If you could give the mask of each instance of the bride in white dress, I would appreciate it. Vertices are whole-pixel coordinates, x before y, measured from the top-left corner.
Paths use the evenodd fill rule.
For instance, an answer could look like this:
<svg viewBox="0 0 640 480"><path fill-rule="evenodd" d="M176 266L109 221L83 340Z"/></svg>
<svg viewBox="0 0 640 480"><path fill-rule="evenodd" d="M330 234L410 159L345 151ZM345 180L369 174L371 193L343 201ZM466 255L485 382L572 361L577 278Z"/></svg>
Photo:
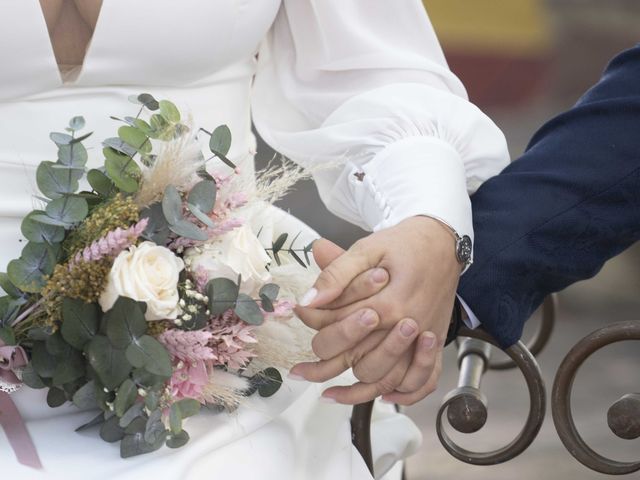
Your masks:
<svg viewBox="0 0 640 480"><path fill-rule="evenodd" d="M20 219L33 208L36 165L55 156L55 145L47 139L50 131L64 127L73 115L83 115L95 135L85 142L93 153L100 151L96 142L118 128L108 117L131 110L128 96L143 92L171 100L204 128L227 123L235 139L229 156L246 176L252 176L255 140L251 132L251 114L258 131L273 148L304 166L330 163L314 177L326 207L339 216L370 230L385 228L413 215L428 215L444 221L460 234L473 235L468 193L502 168L508 158L503 136L496 126L467 100L463 86L449 70L431 26L419 0L0 0L0 266L20 255ZM18 464L4 434L0 432L0 470L3 479L43 478L183 478L340 479L371 478L350 441L349 406L320 404L320 388L289 380L274 398L259 400L231 415L204 414L189 420L190 443L185 447L122 460L116 446L104 443L94 432L76 433L72 430L92 417L71 407L47 408L43 392L24 388L11 395L26 423L45 468L39 472ZM407 418L387 412L374 424L374 454L379 475L417 446L419 433ZM301 228L298 220L285 216L279 221L292 223L289 229Z"/></svg>

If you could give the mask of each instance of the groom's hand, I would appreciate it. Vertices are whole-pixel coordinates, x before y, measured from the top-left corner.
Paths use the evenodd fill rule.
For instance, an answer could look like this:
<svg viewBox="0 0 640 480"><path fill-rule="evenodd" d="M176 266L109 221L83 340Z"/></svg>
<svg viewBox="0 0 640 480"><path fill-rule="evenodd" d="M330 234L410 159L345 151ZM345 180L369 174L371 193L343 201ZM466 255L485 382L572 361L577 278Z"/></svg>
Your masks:
<svg viewBox="0 0 640 480"><path fill-rule="evenodd" d="M352 367L357 378L362 382L349 387L331 387L324 395L341 403L361 403L383 394L387 400L403 404L414 403L433 391L440 369L440 354L448 326L452 304L460 268L453 251L451 235L440 222L424 217L413 217L392 228L373 234L357 243L343 255L321 242L314 246L314 253L321 267L325 267L314 288L303 302L308 305L297 310L305 324L320 330L312 345L322 361L297 365L291 372L312 381L325 381ZM386 285L383 269L389 272L390 280Z"/></svg>

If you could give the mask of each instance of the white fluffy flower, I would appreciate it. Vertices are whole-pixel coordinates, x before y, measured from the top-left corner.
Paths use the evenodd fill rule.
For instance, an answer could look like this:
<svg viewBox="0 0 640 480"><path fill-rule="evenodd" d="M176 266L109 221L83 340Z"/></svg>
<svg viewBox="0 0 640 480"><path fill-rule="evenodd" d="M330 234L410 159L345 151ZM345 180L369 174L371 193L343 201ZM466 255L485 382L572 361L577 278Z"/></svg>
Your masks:
<svg viewBox="0 0 640 480"><path fill-rule="evenodd" d="M270 282L271 276L265 267L271 260L258 239L249 226L245 225L225 234L215 241L199 247L187 249L184 255L185 260L192 271L203 270L209 279L224 277L236 282L239 274L243 278L240 290L243 293L252 294L264 284Z"/></svg>
<svg viewBox="0 0 640 480"><path fill-rule="evenodd" d="M110 310L120 295L147 303L146 320L173 319L177 318L179 297L178 288L179 274L184 268L184 262L168 249L150 242L144 242L137 246L133 246L119 254L116 258L109 274L107 287L100 297L99 302L104 312Z"/></svg>

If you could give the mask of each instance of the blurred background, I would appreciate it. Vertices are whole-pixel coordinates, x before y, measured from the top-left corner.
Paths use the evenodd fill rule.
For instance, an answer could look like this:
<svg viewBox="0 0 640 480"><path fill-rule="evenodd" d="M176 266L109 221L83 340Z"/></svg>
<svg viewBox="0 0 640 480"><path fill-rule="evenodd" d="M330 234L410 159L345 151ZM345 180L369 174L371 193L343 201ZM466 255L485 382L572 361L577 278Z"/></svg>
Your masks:
<svg viewBox="0 0 640 480"><path fill-rule="evenodd" d="M504 130L514 160L522 153L535 130L554 115L570 107L589 86L596 82L609 60L618 52L640 42L640 0L424 0L425 6L441 42L450 66L467 87L470 99L482 109ZM450 457L440 445L435 434L435 416L442 398L457 382L456 351L452 346L445 353L445 367L438 391L421 403L406 410L424 432L424 442L420 452L407 462L407 480L512 480L536 480L541 476L551 479L598 479L606 477L588 470L567 453L557 437L550 416L534 444L521 456L503 465L488 467L468 466ZM640 318L640 245L609 262L595 278L575 285L561 293L558 323L551 342L538 358L549 391L558 365L569 350L579 339L608 322ZM639 391L640 348L632 342L623 342L596 354L580 370L574 388L574 414L580 432L588 443L599 452L619 460L637 460L640 440L624 441L614 436L606 425L607 408L624 393ZM506 445L522 428L528 409L528 398L524 382L519 372L489 372L482 388L489 399L489 421L478 434L453 437L471 450L490 450ZM304 219L322 235L346 247L365 233L333 216L321 207L313 183L304 181L280 205ZM264 144L259 148L261 164L274 155Z"/></svg>

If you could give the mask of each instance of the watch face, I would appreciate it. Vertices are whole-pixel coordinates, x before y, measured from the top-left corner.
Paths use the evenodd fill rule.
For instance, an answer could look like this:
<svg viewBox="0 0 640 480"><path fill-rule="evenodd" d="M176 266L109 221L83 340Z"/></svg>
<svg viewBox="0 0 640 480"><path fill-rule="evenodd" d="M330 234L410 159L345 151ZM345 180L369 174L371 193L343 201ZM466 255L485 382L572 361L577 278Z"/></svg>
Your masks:
<svg viewBox="0 0 640 480"><path fill-rule="evenodd" d="M456 253L459 261L464 264L469 263L471 259L472 247L472 242L469 236L465 235L458 240L457 245L457 249Z"/></svg>

